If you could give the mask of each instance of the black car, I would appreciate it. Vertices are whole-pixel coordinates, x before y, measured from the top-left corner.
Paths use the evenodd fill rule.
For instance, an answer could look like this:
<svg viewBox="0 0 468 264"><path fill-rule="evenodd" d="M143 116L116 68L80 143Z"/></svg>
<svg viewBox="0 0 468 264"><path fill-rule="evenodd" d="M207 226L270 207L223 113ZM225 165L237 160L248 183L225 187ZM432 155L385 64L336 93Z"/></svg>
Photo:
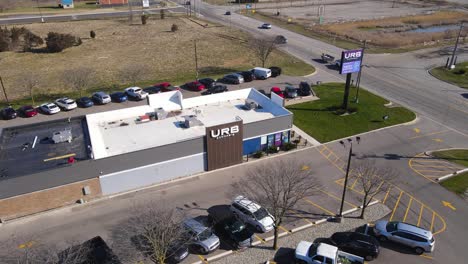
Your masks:
<svg viewBox="0 0 468 264"><path fill-rule="evenodd" d="M149 86L151 87L147 87L142 90L146 92L149 94L154 94L161 93L161 87L157 86Z"/></svg>
<svg viewBox="0 0 468 264"><path fill-rule="evenodd" d="M256 79L255 76L255 74L251 71L245 71L237 73L242 76L243 76L244 80L244 82L250 82Z"/></svg>
<svg viewBox="0 0 468 264"><path fill-rule="evenodd" d="M166 253L166 263L179 263L181 262L188 257L189 253L188 247L185 243L179 242L181 243L175 243L174 245L170 246Z"/></svg>
<svg viewBox="0 0 468 264"><path fill-rule="evenodd" d="M6 120L13 119L17 117L17 112L12 107L8 107L3 109L2 109L0 113L2 118Z"/></svg>
<svg viewBox="0 0 468 264"><path fill-rule="evenodd" d="M299 85L298 94L300 96L307 96L314 95L314 94L309 83L305 82L301 82Z"/></svg>
<svg viewBox="0 0 468 264"><path fill-rule="evenodd" d="M203 79L199 79L198 82L199 82L205 86L205 89L209 89L214 86L214 85L216 81L214 79L208 78L201 78Z"/></svg>
<svg viewBox="0 0 468 264"><path fill-rule="evenodd" d="M331 242L341 250L364 258L368 261L372 260L378 257L379 253L379 244L376 238L371 236L360 233L354 232L339 232L332 235Z"/></svg>
<svg viewBox="0 0 468 264"><path fill-rule="evenodd" d="M282 35L279 35L275 37L275 43L278 44L286 44L288 41L286 37Z"/></svg>
<svg viewBox="0 0 468 264"><path fill-rule="evenodd" d="M90 107L94 105L94 102L90 99L92 98L86 97L82 97L78 99L77 98L76 102L79 107L86 108Z"/></svg>
<svg viewBox="0 0 468 264"><path fill-rule="evenodd" d="M271 71L271 77L276 77L281 75L282 71L282 69L280 67L274 66L269 68Z"/></svg>
<svg viewBox="0 0 468 264"><path fill-rule="evenodd" d="M121 92L115 92L110 95L112 101L115 102L121 103L127 101L128 99L127 95L125 93Z"/></svg>
<svg viewBox="0 0 468 264"><path fill-rule="evenodd" d="M228 90L227 86L225 85L216 85L208 89L204 92L203 91L202 95L206 95L218 93L227 92Z"/></svg>
<svg viewBox="0 0 468 264"><path fill-rule="evenodd" d="M214 230L217 235L229 241L234 247L239 249L241 248L245 248L250 246L252 242L252 237L255 233L242 222L236 218L237 217L232 216L219 221L214 224Z"/></svg>

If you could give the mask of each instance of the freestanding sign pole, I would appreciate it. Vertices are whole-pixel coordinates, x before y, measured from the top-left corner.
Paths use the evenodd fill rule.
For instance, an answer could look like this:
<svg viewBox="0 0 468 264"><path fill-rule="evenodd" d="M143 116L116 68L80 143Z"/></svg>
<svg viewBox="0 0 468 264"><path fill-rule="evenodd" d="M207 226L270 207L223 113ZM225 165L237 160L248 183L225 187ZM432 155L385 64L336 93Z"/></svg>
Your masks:
<svg viewBox="0 0 468 264"><path fill-rule="evenodd" d="M350 89L352 73L347 73L346 77L346 81L344 95L342 107L346 112L348 109L348 101Z"/></svg>

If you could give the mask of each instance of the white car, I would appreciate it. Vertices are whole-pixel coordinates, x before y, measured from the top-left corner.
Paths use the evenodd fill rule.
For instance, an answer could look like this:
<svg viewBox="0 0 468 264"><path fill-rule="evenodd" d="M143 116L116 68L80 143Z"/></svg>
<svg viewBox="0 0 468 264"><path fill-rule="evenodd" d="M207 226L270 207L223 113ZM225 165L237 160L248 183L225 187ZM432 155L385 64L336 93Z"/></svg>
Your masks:
<svg viewBox="0 0 468 264"><path fill-rule="evenodd" d="M232 203L230 208L234 215L244 222L249 224L256 228L260 232L267 232L273 229L274 223L274 219L272 215L264 208L254 202L249 200L243 196L237 196Z"/></svg>
<svg viewBox="0 0 468 264"><path fill-rule="evenodd" d="M262 24L260 28L265 29L271 29L272 28L271 24L267 23L263 23L265 24Z"/></svg>
<svg viewBox="0 0 468 264"><path fill-rule="evenodd" d="M41 105L40 104L40 108L44 113L49 114L55 114L61 111L60 110L60 109L56 104L52 103L45 103Z"/></svg>
<svg viewBox="0 0 468 264"><path fill-rule="evenodd" d="M65 97L63 98L57 99L55 102L56 105L65 110L72 110L76 108L77 108L77 106L76 102L72 99Z"/></svg>
<svg viewBox="0 0 468 264"><path fill-rule="evenodd" d="M148 97L148 93L144 91L139 87L130 87L125 89L125 92L128 96L138 100L142 100Z"/></svg>

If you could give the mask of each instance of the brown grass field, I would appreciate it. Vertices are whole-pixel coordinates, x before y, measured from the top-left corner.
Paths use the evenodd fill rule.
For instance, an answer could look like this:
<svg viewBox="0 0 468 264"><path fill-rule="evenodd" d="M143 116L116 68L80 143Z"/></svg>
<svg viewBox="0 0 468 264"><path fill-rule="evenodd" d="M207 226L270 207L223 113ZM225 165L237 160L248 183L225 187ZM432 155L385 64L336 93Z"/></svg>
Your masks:
<svg viewBox="0 0 468 264"><path fill-rule="evenodd" d="M31 73L37 73L41 75L40 88L35 92L42 94L58 94L72 91L63 84L61 75L67 70L83 66L93 69L100 78L90 89L106 89L114 85L121 88L128 84L120 82L119 71L131 65L144 65L147 69L147 73L138 85L143 86L162 81L168 81L177 85L195 78L194 40L197 39L198 64L200 71L200 77L218 77L229 72L247 69L260 64L244 41L249 36L236 30L211 24L207 27L200 26L206 21L194 22L185 18L171 17L163 20L150 18L147 25L129 25L127 19L115 20L105 20L36 24L24 25L31 31L43 37L50 31L70 34L81 37L84 41L81 46L73 47L56 54L4 52L0 53L0 72L8 92L10 99L16 99L26 96L27 92L18 85L23 77ZM314 68L295 58L277 51L272 54L267 62L268 66L277 65L283 68L285 74L294 75L305 75L313 72ZM179 29L176 33L170 32L171 24L177 24ZM89 39L89 31L93 29L96 33L96 39Z"/></svg>

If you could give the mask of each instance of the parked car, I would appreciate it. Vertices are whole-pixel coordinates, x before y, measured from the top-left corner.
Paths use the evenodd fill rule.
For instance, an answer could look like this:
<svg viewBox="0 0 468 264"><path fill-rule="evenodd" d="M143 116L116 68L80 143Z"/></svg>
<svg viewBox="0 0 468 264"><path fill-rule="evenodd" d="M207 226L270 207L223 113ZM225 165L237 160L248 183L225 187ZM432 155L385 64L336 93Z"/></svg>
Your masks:
<svg viewBox="0 0 468 264"><path fill-rule="evenodd" d="M127 101L128 99L127 95L123 92L115 92L110 95L112 101L114 102L121 103Z"/></svg>
<svg viewBox="0 0 468 264"><path fill-rule="evenodd" d="M304 81L299 84L298 95L301 96L307 96L314 95L313 90L312 92L311 86L306 82Z"/></svg>
<svg viewBox="0 0 468 264"><path fill-rule="evenodd" d="M323 243L313 243L306 241L300 241L295 250L295 263L300 264L335 264L348 263L357 264L364 263L364 259L358 256L345 252L341 251L335 246L330 245Z"/></svg>
<svg viewBox="0 0 468 264"><path fill-rule="evenodd" d="M341 64L341 60L335 60L334 65L339 68L340 68Z"/></svg>
<svg viewBox="0 0 468 264"><path fill-rule="evenodd" d="M163 82L154 85L152 86L159 88L160 90L160 92L167 92L172 91L179 90L179 87L173 86L168 82Z"/></svg>
<svg viewBox="0 0 468 264"><path fill-rule="evenodd" d="M213 233L211 229L206 222L196 218L191 218L184 221L184 225L191 239L189 245L204 254L211 252L217 249L220 245L220 241L218 237Z"/></svg>
<svg viewBox="0 0 468 264"><path fill-rule="evenodd" d="M181 262L188 257L189 253L188 248L184 241L180 241L180 242L175 243L172 245L170 245L166 253L166 262L164 263L179 263Z"/></svg>
<svg viewBox="0 0 468 264"><path fill-rule="evenodd" d="M45 103L41 105L40 104L40 108L44 113L49 114L55 114L61 111L60 110L60 109L56 104L52 103Z"/></svg>
<svg viewBox="0 0 468 264"><path fill-rule="evenodd" d="M255 76L256 79L259 79L264 80L272 76L271 71L270 69L260 67L256 67L251 70L251 71Z"/></svg>
<svg viewBox="0 0 468 264"><path fill-rule="evenodd" d="M206 89L209 89L215 85L216 81L214 79L210 78L204 78L197 80L204 85Z"/></svg>
<svg viewBox="0 0 468 264"><path fill-rule="evenodd" d="M230 11L226 11L225 14L226 15L231 15L231 12Z"/></svg>
<svg viewBox="0 0 468 264"><path fill-rule="evenodd" d="M64 98L60 98L55 101L55 104L58 106L62 109L67 111L72 110L76 108L77 108L77 106L76 102L72 99L65 97Z"/></svg>
<svg viewBox="0 0 468 264"><path fill-rule="evenodd" d="M269 68L271 71L271 77L276 77L281 75L282 74L282 70L281 68L276 66L273 66Z"/></svg>
<svg viewBox="0 0 468 264"><path fill-rule="evenodd" d="M432 232L424 229L417 226L402 222L394 221L390 222L382 220L377 222L374 228L374 232L378 239L383 242L388 240L396 242L407 246L412 248L417 254L421 254L425 252L433 252L435 245L435 241Z"/></svg>
<svg viewBox="0 0 468 264"><path fill-rule="evenodd" d="M378 257L379 253L379 244L376 238L371 236L356 232L340 232L334 233L331 237L331 244L338 247L338 249L347 252L364 258L365 260L370 261Z"/></svg>
<svg viewBox="0 0 468 264"><path fill-rule="evenodd" d="M129 87L125 89L125 94L129 97L136 100L142 100L148 97L148 93L144 91L139 87Z"/></svg>
<svg viewBox="0 0 468 264"><path fill-rule="evenodd" d="M10 106L1 110L0 112L2 119L6 120L13 119L17 117L17 112Z"/></svg>
<svg viewBox="0 0 468 264"><path fill-rule="evenodd" d="M273 93L274 93L283 98L285 97L283 91L278 87L272 87L270 91L270 96L272 92Z"/></svg>
<svg viewBox="0 0 468 264"><path fill-rule="evenodd" d="M195 91L201 91L205 89L205 86L201 83L198 81L192 81L194 82L189 82L185 84L185 87L190 90Z"/></svg>
<svg viewBox="0 0 468 264"><path fill-rule="evenodd" d="M225 85L216 85L209 89L208 89L202 93L202 95L206 95L218 93L227 92L228 90L227 86Z"/></svg>
<svg viewBox="0 0 468 264"><path fill-rule="evenodd" d="M109 95L101 91L93 94L92 97L91 97L94 102L98 104L106 104L111 102L111 99Z"/></svg>
<svg viewBox="0 0 468 264"><path fill-rule="evenodd" d="M86 108L90 107L94 105L93 100L92 102L91 98L87 97L82 97L78 99L77 98L76 102L79 107Z"/></svg>
<svg viewBox="0 0 468 264"><path fill-rule="evenodd" d="M250 82L256 79L254 73L251 71L242 71L244 72L240 72L237 74L242 75L243 79L244 77L244 82Z"/></svg>
<svg viewBox="0 0 468 264"><path fill-rule="evenodd" d="M145 88L142 90L149 94L153 94L160 93L162 92L160 87L156 86L150 86Z"/></svg>
<svg viewBox="0 0 468 264"><path fill-rule="evenodd" d="M288 41L286 37L282 35L279 35L275 37L275 43L278 44L286 44Z"/></svg>
<svg viewBox="0 0 468 264"><path fill-rule="evenodd" d="M287 86L286 84L285 91L283 93L286 97L291 98L296 98L298 95L298 88L295 87L289 84Z"/></svg>
<svg viewBox="0 0 468 264"><path fill-rule="evenodd" d="M267 23L265 23L261 25L260 28L265 29L271 29L272 28L271 24Z"/></svg>
<svg viewBox="0 0 468 264"><path fill-rule="evenodd" d="M262 232L267 232L273 229L274 219L272 215L264 208L258 204L250 200L243 196L237 196L233 201L230 208L234 215L244 222L249 224L253 226L257 231Z"/></svg>
<svg viewBox="0 0 468 264"><path fill-rule="evenodd" d="M255 233L250 229L241 221L235 217L228 217L220 220L215 220L214 229L217 235L225 240L229 241L232 246L239 249L249 247L252 242L252 237Z"/></svg>
<svg viewBox="0 0 468 264"><path fill-rule="evenodd" d="M231 84L240 84L244 82L244 80L242 76L236 73L232 73L234 74L229 74L224 76L224 77L217 81L224 83Z"/></svg>
<svg viewBox="0 0 468 264"><path fill-rule="evenodd" d="M27 106L22 106L19 110L24 117L32 117L37 115L38 113L37 109L29 105L25 105Z"/></svg>

